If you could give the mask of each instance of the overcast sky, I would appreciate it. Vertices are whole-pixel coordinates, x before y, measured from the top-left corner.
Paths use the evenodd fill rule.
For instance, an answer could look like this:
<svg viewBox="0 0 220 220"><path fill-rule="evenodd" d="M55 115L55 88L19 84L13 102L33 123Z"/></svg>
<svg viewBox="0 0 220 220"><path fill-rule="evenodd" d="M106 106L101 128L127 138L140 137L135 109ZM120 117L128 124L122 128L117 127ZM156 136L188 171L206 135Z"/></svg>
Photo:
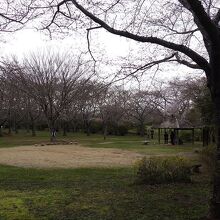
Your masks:
<svg viewBox="0 0 220 220"><path fill-rule="evenodd" d="M87 51L87 45L86 34L78 33L73 33L69 36L63 38L57 39L53 38L52 40L44 33L36 31L32 29L25 29L14 33L8 34L4 37L5 41L0 44L2 55L0 56L7 56L16 55L20 60L24 56L28 56L28 54L34 52L39 51L46 48L52 48L56 51L76 53L80 53L80 51ZM103 64L105 71L108 74L117 70L116 66L121 58L127 58L132 50L134 55L137 47L136 42L130 40L126 40L125 38L113 35L109 33L104 30L99 30L91 32L91 48L93 52L94 57L97 58L104 57L103 59L108 61L111 63L109 65ZM141 79L142 85L147 85L152 83L152 80L168 80L173 78L178 77L182 78L189 75L194 76L189 73L194 73L195 71L180 65L168 65L166 64L161 66L160 70L155 74L154 70L150 71L145 77Z"/></svg>
<svg viewBox="0 0 220 220"><path fill-rule="evenodd" d="M13 54L21 57L31 52L37 51L45 47L54 47L55 51L56 49L65 51L70 50L81 50L79 49L86 50L87 48L87 44L86 35L78 34L76 32L71 34L71 36L67 36L63 38L57 39L59 38L54 38L50 39L49 35L45 33L31 29L25 29L7 35L4 42L1 42L1 48L4 55L8 55ZM95 47L98 41L99 46L102 45L102 49L105 49L109 57L113 58L121 56L125 56L129 53L130 45L129 41L125 40L124 38L112 35L103 30L100 30L92 33L91 47ZM96 42L93 41L94 37L96 40Z"/></svg>

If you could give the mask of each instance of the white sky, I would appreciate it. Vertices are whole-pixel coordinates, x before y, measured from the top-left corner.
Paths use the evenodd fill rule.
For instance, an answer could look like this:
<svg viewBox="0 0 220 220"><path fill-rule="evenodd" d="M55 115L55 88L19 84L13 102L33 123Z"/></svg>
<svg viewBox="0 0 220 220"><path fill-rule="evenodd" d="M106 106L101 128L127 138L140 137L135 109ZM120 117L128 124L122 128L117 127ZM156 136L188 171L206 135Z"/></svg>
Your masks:
<svg viewBox="0 0 220 220"><path fill-rule="evenodd" d="M25 29L16 32L16 33L7 34L7 39L3 42L1 42L0 47L3 55L9 55L13 54L21 57L26 54L30 52L34 52L42 48L47 47L54 47L59 50L64 50L62 51L68 50L87 49L86 35L84 36L75 34L71 36L67 37L63 39L50 39L49 36L41 32L36 31L31 29ZM129 42L121 37L116 36L106 33L106 31L99 31L99 33L92 33L92 38L96 37L96 43L98 41L101 46L105 49L109 57L113 57L112 58L120 56L126 56L129 52ZM92 39L91 41L91 48L94 47Z"/></svg>
<svg viewBox="0 0 220 220"><path fill-rule="evenodd" d="M30 53L38 51L44 49L48 47L58 51L78 53L82 50L87 51L87 44L86 35L79 34L75 33L65 38L61 39L54 39L50 40L49 36L31 29L25 29L5 36L6 41L0 43L1 57L15 55L20 59L24 56L26 56ZM133 41L124 39L126 38L113 35L103 30L99 29L91 32L91 48L94 53L94 57L104 57L108 60L111 60L111 65L106 66L106 71L114 72L115 68L112 64L117 63L120 57L125 57L129 55L130 50L134 49L137 45L137 43ZM188 73L192 73L195 71L188 68L178 65L173 65L175 66L164 64L159 72L156 75L155 79L165 80L170 79L174 77L178 77L182 78L188 75ZM142 80L142 84L145 85L149 83L154 76L153 70L149 75Z"/></svg>

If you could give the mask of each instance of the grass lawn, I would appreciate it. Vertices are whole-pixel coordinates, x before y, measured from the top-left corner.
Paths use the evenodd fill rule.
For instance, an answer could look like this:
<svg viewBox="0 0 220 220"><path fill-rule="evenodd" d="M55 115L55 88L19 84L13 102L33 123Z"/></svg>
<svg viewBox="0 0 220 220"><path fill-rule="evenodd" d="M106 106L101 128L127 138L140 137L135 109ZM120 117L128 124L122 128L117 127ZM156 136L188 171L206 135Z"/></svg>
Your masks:
<svg viewBox="0 0 220 220"><path fill-rule="evenodd" d="M135 173L133 168L112 168L106 169L102 168L74 169L57 169L49 170L20 168L0 165L0 220L103 220L107 219L112 220L126 219L131 220L196 220L207 214L210 195L210 181L205 175L194 176L193 183L189 184L173 184L153 186L134 185ZM124 149L153 155L158 154L162 155L191 152L196 148L200 147L199 143L193 146L186 144L182 146L169 146L154 144L156 140L147 145L143 145L143 139L137 136L114 137L110 136L104 141L102 135L92 135L88 137L84 134L71 134L65 139L76 140L84 146L95 147ZM38 132L36 137L30 137L30 134L22 132L17 135L2 137L0 139L0 147L9 147L34 144L49 140L47 132Z"/></svg>
<svg viewBox="0 0 220 220"><path fill-rule="evenodd" d="M93 134L88 137L83 133L68 133L68 137L64 137L58 133L57 138L67 140L75 140L84 146L99 148L115 148L134 151L140 153L151 155L164 154L172 154L192 152L196 149L201 147L201 143L195 143L193 146L190 142L180 146L165 145L163 144L159 145L157 139L151 140L149 145L143 145L144 138L136 135L118 136L108 136L106 140L103 140L103 136L99 134ZM18 146L31 145L43 142L49 142L49 132L37 132L37 137L31 137L30 133L22 131L15 135L0 137L0 147L9 147Z"/></svg>
<svg viewBox="0 0 220 220"><path fill-rule="evenodd" d="M134 169L65 169L49 170L27 169L3 166L0 166L0 220L43 220L49 219L53 220L70 219L77 219L81 220L86 219L102 220L107 219L124 219L135 220L133 219L160 220L192 220L198 219L206 214L208 209L208 202L210 194L210 186L206 178L196 178L192 184L177 184L154 186L134 185Z"/></svg>

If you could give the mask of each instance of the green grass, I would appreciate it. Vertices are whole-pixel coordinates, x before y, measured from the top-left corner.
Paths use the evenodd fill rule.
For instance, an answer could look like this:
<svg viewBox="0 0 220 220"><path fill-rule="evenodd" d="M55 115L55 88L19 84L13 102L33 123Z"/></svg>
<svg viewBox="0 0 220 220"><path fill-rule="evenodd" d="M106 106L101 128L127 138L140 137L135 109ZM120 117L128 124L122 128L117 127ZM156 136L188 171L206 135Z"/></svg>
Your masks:
<svg viewBox="0 0 220 220"><path fill-rule="evenodd" d="M119 219L137 220L195 220L207 214L210 194L210 185L209 180L201 175L194 177L193 183L189 184L176 184L152 186L134 185L135 174L133 168L95 169L60 169L48 170L19 168L0 165L0 220L106 220ZM83 146L102 148L115 148L135 151L152 155L160 154L164 155L188 152L193 152L195 148L200 147L199 143L193 146L187 144L180 146L168 146L156 144L156 140L151 141L150 145L143 145L143 138L136 136L127 136L121 137L109 136L105 142L101 135L92 135L88 138L85 134L79 133L73 133L64 138L58 134L58 139L76 140ZM29 133L21 132L19 134L10 136L0 137L0 147L9 147L41 143L49 140L48 133L44 132L38 132L36 137L31 137Z"/></svg>
<svg viewBox="0 0 220 220"><path fill-rule="evenodd" d="M89 147L102 148L114 148L128 150L150 155L172 154L193 152L196 148L201 148L201 143L195 143L193 146L190 142L180 146L176 145L176 146L160 144L159 146L157 139L151 140L149 145L143 145L144 138L136 135L118 136L108 136L106 140L103 140L103 136L99 134L91 134L90 136L86 136L86 134L82 133L68 133L68 137L64 137L58 133L57 139L74 140L78 141L81 145ZM9 136L0 137L0 147L9 147L25 145L31 145L49 141L49 133L45 131L46 132L37 132L37 137L31 137L30 133L27 133L21 130L18 134L14 134Z"/></svg>
<svg viewBox="0 0 220 220"><path fill-rule="evenodd" d="M210 194L209 185L208 181L204 179L195 180L192 184L177 184L154 186L134 185L134 170L130 169L66 169L48 170L26 169L4 166L0 166L0 220L22 220L26 219L35 220L57 220L66 219L92 220L103 219L127 219L131 220L136 219L157 220L189 220L198 219L206 214L208 210L208 202Z"/></svg>
<svg viewBox="0 0 220 220"><path fill-rule="evenodd" d="M19 146L30 145L38 143L49 140L49 133L47 132L38 132L36 137L32 137L31 134L24 131L19 131L19 133L18 134L6 135L2 136L4 137L0 137L0 148L5 147L10 147Z"/></svg>

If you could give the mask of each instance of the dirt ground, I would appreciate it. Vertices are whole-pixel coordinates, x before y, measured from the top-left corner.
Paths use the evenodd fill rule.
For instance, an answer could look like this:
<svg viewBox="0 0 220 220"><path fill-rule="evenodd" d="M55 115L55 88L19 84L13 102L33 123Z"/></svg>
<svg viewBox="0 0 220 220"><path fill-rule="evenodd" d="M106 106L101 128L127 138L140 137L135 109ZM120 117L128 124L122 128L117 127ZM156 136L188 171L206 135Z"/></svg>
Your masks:
<svg viewBox="0 0 220 220"><path fill-rule="evenodd" d="M0 148L0 164L11 165L21 167L47 168L66 168L89 167L113 167L128 166L133 164L137 159L141 158L140 154L128 151L116 149L94 148L83 147L79 145L51 145L47 146L25 146L9 148Z"/></svg>

